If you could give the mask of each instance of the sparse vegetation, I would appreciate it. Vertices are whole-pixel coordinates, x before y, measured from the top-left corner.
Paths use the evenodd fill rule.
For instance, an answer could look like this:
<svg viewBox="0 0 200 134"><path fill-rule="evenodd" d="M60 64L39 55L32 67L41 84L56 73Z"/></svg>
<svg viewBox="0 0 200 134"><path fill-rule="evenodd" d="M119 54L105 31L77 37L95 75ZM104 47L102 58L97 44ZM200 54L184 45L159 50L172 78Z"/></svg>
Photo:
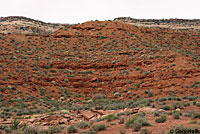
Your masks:
<svg viewBox="0 0 200 134"><path fill-rule="evenodd" d="M164 115L162 115L156 119L155 120L156 123L164 123L167 119L168 118Z"/></svg>
<svg viewBox="0 0 200 134"><path fill-rule="evenodd" d="M45 31L40 31L46 23L39 22L36 26L40 25L34 34L0 34L0 118L0 133L26 133L32 134L43 133L47 134L60 133L76 133L95 134L101 131L112 131L116 127L120 126L120 133L130 133L130 131L140 131L141 134L150 133L151 127L150 122L163 123L159 129L160 133L164 133L168 127L167 123L172 121L181 122L183 120L188 120L187 125L199 125L200 114L199 113L200 100L199 93L199 69L200 65L199 50L199 40L200 34L198 30L192 29L174 29L155 27L143 27L110 21L93 21L71 26L66 26L48 35ZM161 21L153 20L151 22L160 23L164 23L166 20ZM23 26L15 30L26 31ZM157 129L160 125L151 124ZM36 21L27 20L32 24ZM49 126L42 130L43 126ZM43 32L47 35L41 35ZM38 125L37 127L31 124Z"/></svg>
<svg viewBox="0 0 200 134"><path fill-rule="evenodd" d="M77 128L75 127L77 126L71 125L70 125L67 130L68 134L70 134L78 132Z"/></svg>
<svg viewBox="0 0 200 134"><path fill-rule="evenodd" d="M131 119L130 119L125 123L125 127L127 128L131 128L135 131L139 131L143 126L151 126L151 125L148 121L143 118L144 117L138 116L136 114L136 116Z"/></svg>

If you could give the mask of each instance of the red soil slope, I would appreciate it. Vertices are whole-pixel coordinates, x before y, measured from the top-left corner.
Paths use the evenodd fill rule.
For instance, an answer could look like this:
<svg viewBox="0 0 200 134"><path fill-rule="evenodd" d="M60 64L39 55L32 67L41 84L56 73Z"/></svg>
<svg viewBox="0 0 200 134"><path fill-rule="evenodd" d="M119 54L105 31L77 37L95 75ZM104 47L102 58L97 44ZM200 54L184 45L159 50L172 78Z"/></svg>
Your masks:
<svg viewBox="0 0 200 134"><path fill-rule="evenodd" d="M116 92L120 94L117 98L121 98L130 99L138 96L143 97L161 97L175 94L179 96L188 95L198 95L200 92L198 85L198 81L200 81L200 70L199 66L200 58L200 33L197 31L164 29L158 28L145 28L117 22L105 21L94 21L84 23L79 25L61 29L55 32L51 35L44 36L36 35L21 35L11 34L7 35L3 34L0 35L0 79L1 91L3 94L3 98L8 99L12 96L19 96L11 93L10 88L13 92L22 91L23 94L28 93L35 96L42 92L40 88L44 89L45 94L52 94L52 97L57 99L60 98L59 93L59 88L66 88L70 91L76 94L83 94L86 96L92 96L97 93L102 93L112 98ZM147 96L146 92L152 92L153 96Z"/></svg>

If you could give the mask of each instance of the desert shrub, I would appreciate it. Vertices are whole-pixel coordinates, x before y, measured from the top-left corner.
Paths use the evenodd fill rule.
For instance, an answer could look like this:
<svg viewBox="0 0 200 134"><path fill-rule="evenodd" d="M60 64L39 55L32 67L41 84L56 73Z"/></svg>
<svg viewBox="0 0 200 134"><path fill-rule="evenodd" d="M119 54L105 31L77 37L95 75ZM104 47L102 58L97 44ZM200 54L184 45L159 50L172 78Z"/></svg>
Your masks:
<svg viewBox="0 0 200 134"><path fill-rule="evenodd" d="M182 99L188 99L188 96L183 96Z"/></svg>
<svg viewBox="0 0 200 134"><path fill-rule="evenodd" d="M89 124L83 121L81 121L76 124L76 125L78 128L85 129L89 127Z"/></svg>
<svg viewBox="0 0 200 134"><path fill-rule="evenodd" d="M155 108L155 106L156 105L152 104L152 108Z"/></svg>
<svg viewBox="0 0 200 134"><path fill-rule="evenodd" d="M187 112L183 113L183 116L186 117L192 117L192 112Z"/></svg>
<svg viewBox="0 0 200 134"><path fill-rule="evenodd" d="M114 95L115 99L116 98L119 96L120 96L122 95L118 92L115 92Z"/></svg>
<svg viewBox="0 0 200 134"><path fill-rule="evenodd" d="M125 125L126 128L132 128L130 127L134 124L135 118L131 119L128 119L128 120Z"/></svg>
<svg viewBox="0 0 200 134"><path fill-rule="evenodd" d="M190 118L194 119L199 118L200 120L200 112L193 112L192 115L192 117Z"/></svg>
<svg viewBox="0 0 200 134"><path fill-rule="evenodd" d="M148 97L153 97L154 93L153 95L153 92L149 91L151 92L148 92Z"/></svg>
<svg viewBox="0 0 200 134"><path fill-rule="evenodd" d="M68 79L64 79L65 82L68 83L69 83L69 80Z"/></svg>
<svg viewBox="0 0 200 134"><path fill-rule="evenodd" d="M88 130L80 132L80 134L97 134L97 132L93 130Z"/></svg>
<svg viewBox="0 0 200 134"><path fill-rule="evenodd" d="M197 120L190 120L189 123L192 124L196 124L197 122Z"/></svg>
<svg viewBox="0 0 200 134"><path fill-rule="evenodd" d="M0 130L3 130L9 126L1 125L0 126Z"/></svg>
<svg viewBox="0 0 200 134"><path fill-rule="evenodd" d="M149 55L148 58L149 59L153 59L153 55Z"/></svg>
<svg viewBox="0 0 200 134"><path fill-rule="evenodd" d="M164 106L163 106L159 109L170 110L170 106L166 105Z"/></svg>
<svg viewBox="0 0 200 134"><path fill-rule="evenodd" d="M183 102L183 106L185 107L190 106L190 103L186 102Z"/></svg>
<svg viewBox="0 0 200 134"><path fill-rule="evenodd" d="M48 129L48 133L50 134L59 133L66 127L60 126L50 126Z"/></svg>
<svg viewBox="0 0 200 134"><path fill-rule="evenodd" d="M140 70L139 66L138 68L137 66L136 71Z"/></svg>
<svg viewBox="0 0 200 134"><path fill-rule="evenodd" d="M180 117L180 112L176 112L172 113L173 120L174 119L179 119Z"/></svg>
<svg viewBox="0 0 200 134"><path fill-rule="evenodd" d="M145 117L146 113L144 112L140 112L135 115L136 118L136 116Z"/></svg>
<svg viewBox="0 0 200 134"><path fill-rule="evenodd" d="M23 127L14 131L12 131L12 134L52 134L61 132L64 128L65 127L59 126L51 126L47 129L41 129L37 127Z"/></svg>
<svg viewBox="0 0 200 134"><path fill-rule="evenodd" d="M151 126L151 125L147 120L140 116L137 115L135 116L131 119L130 119L125 123L125 127L128 128L133 128L134 131L139 131L141 127L146 126Z"/></svg>
<svg viewBox="0 0 200 134"><path fill-rule="evenodd" d="M188 101L193 101L197 99L197 97L195 96L191 96L187 98L190 100Z"/></svg>
<svg viewBox="0 0 200 134"><path fill-rule="evenodd" d="M162 102L168 100L165 98L159 98L158 102L159 101Z"/></svg>
<svg viewBox="0 0 200 134"><path fill-rule="evenodd" d="M196 105L198 107L200 107L200 102L196 102L195 106Z"/></svg>
<svg viewBox="0 0 200 134"><path fill-rule="evenodd" d="M158 117L159 115L160 117L160 113L158 111L154 111L156 112L153 112L154 116Z"/></svg>
<svg viewBox="0 0 200 134"><path fill-rule="evenodd" d="M161 102L160 105L166 105L166 102Z"/></svg>
<svg viewBox="0 0 200 134"><path fill-rule="evenodd" d="M182 99L176 96L177 97L172 97L172 101L173 100L181 101Z"/></svg>
<svg viewBox="0 0 200 134"><path fill-rule="evenodd" d="M67 110L61 110L60 113L62 115L68 114L69 116L70 112Z"/></svg>
<svg viewBox="0 0 200 134"><path fill-rule="evenodd" d="M151 134L151 132L147 129L141 129L140 132L140 134Z"/></svg>
<svg viewBox="0 0 200 134"><path fill-rule="evenodd" d="M8 134L12 132L11 128L9 127L5 127L4 129L6 133L7 134L8 132Z"/></svg>
<svg viewBox="0 0 200 134"><path fill-rule="evenodd" d="M67 129L68 134L75 133L79 132L78 131L77 129L74 125L70 125Z"/></svg>
<svg viewBox="0 0 200 134"><path fill-rule="evenodd" d="M106 130L106 126L103 124L99 124L92 126L92 129L97 132L100 131Z"/></svg>
<svg viewBox="0 0 200 134"><path fill-rule="evenodd" d="M36 134L41 133L41 129L40 131L38 127L28 127L23 130L23 134Z"/></svg>
<svg viewBox="0 0 200 134"><path fill-rule="evenodd" d="M100 99L104 99L105 97L106 96L100 93L99 94L95 94L93 97L94 102L95 101Z"/></svg>
<svg viewBox="0 0 200 134"><path fill-rule="evenodd" d="M107 122L113 121L114 120L119 118L117 116L113 114L110 114L106 116L103 118L107 120Z"/></svg>
<svg viewBox="0 0 200 134"><path fill-rule="evenodd" d="M156 123L164 123L166 120L167 119L165 115L163 115L161 116L156 119L155 120Z"/></svg>
<svg viewBox="0 0 200 134"><path fill-rule="evenodd" d="M119 120L119 124L124 124L124 118L120 118Z"/></svg>
<svg viewBox="0 0 200 134"><path fill-rule="evenodd" d="M56 70L55 69L51 69L50 72L55 73L56 73Z"/></svg>
<svg viewBox="0 0 200 134"><path fill-rule="evenodd" d="M192 104L195 105L196 105L196 101L193 101Z"/></svg>
<svg viewBox="0 0 200 134"><path fill-rule="evenodd" d="M17 130L19 128L19 124L20 122L15 119L12 121L12 125L11 123L10 127L12 130Z"/></svg>
<svg viewBox="0 0 200 134"><path fill-rule="evenodd" d="M145 75L149 75L151 73L149 72L144 72Z"/></svg>
<svg viewBox="0 0 200 134"><path fill-rule="evenodd" d="M142 126L141 123L137 122L136 122L132 125L132 129L137 132L138 131L140 130Z"/></svg>
<svg viewBox="0 0 200 134"><path fill-rule="evenodd" d="M176 108L182 109L182 104L180 103L173 103L173 105L172 105L174 109L178 109Z"/></svg>
<svg viewBox="0 0 200 134"><path fill-rule="evenodd" d="M120 134L125 134L126 132L126 130L125 129L121 129L120 132Z"/></svg>
<svg viewBox="0 0 200 134"><path fill-rule="evenodd" d="M0 92L5 92L6 90L6 88L0 87Z"/></svg>

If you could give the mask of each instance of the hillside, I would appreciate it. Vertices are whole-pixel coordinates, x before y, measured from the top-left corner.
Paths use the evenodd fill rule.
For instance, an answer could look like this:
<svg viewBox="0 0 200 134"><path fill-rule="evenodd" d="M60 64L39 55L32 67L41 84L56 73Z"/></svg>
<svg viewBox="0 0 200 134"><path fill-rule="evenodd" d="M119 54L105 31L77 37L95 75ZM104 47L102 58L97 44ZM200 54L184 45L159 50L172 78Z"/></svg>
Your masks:
<svg viewBox="0 0 200 134"><path fill-rule="evenodd" d="M126 23L133 24L137 26L154 27L170 28L175 29L194 29L199 30L200 28L200 19L176 19L178 18L172 19L136 19L129 17L118 17L120 18L115 18L114 21L116 21Z"/></svg>
<svg viewBox="0 0 200 134"><path fill-rule="evenodd" d="M9 33L32 34L49 34L59 29L60 28L65 27L70 25L68 24L64 24L46 23L41 21L28 18L20 16L11 16L7 17L0 17L0 33Z"/></svg>
<svg viewBox="0 0 200 134"><path fill-rule="evenodd" d="M0 124L11 124L14 117L20 120L20 125L24 124L31 125L40 125L41 128L47 128L47 126L63 125L65 126L74 125L81 120L89 123L90 127L78 129L80 131L86 130L98 132L102 130L102 134L118 133L125 130L128 134L138 131L143 127L151 131L168 132L175 125L183 125L189 127L193 125L188 120L196 120L196 126L199 127L200 117L200 96L200 31L196 30L188 30L154 27L141 27L130 24L112 21L91 21L77 25L64 27L57 30L50 34L43 35L17 34L0 34L0 119ZM129 119L133 118L141 121L148 120L151 125L138 124L138 126L126 125ZM155 121L156 118L167 116L167 120L162 123ZM100 126L100 129L93 126L99 124L106 124L106 128ZM13 131L4 129L2 126L2 132ZM181 117L175 121L174 116ZM68 133L65 128L62 133Z"/></svg>

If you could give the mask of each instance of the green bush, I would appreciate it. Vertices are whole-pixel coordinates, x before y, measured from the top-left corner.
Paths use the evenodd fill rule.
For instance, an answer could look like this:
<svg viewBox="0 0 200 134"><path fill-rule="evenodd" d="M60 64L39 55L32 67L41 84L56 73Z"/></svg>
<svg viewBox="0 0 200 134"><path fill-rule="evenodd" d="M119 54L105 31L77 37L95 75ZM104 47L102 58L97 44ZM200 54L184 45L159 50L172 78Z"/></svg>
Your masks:
<svg viewBox="0 0 200 134"><path fill-rule="evenodd" d="M166 121L166 117L167 116L163 115L161 116L154 121L157 123L164 123Z"/></svg>
<svg viewBox="0 0 200 134"><path fill-rule="evenodd" d="M95 94L93 97L93 100L96 101L100 99L104 99L105 97L106 96L100 93L99 94Z"/></svg>
<svg viewBox="0 0 200 134"><path fill-rule="evenodd" d="M156 111L152 114L155 114L153 115L157 117L160 116L160 113L157 111Z"/></svg>
<svg viewBox="0 0 200 134"><path fill-rule="evenodd" d="M52 134L61 132L65 127L61 126L51 126L47 128L49 129L41 129L38 127L27 127L27 125L23 125L25 126L20 126L20 128L16 129L13 131L12 132L10 128L5 129L6 133L19 134Z"/></svg>
<svg viewBox="0 0 200 134"><path fill-rule="evenodd" d="M65 82L68 83L69 83L69 80L68 79L64 79Z"/></svg>
<svg viewBox="0 0 200 134"><path fill-rule="evenodd" d="M120 134L125 134L126 132L126 130L125 129L121 129L120 132Z"/></svg>
<svg viewBox="0 0 200 134"><path fill-rule="evenodd" d="M23 134L36 134L41 133L42 130L38 130L40 129L36 127L27 127L23 130Z"/></svg>
<svg viewBox="0 0 200 134"><path fill-rule="evenodd" d="M200 107L200 102L196 102L195 106L196 105L198 107Z"/></svg>
<svg viewBox="0 0 200 134"><path fill-rule="evenodd" d="M92 129L97 132L100 131L106 130L106 126L103 124L99 124L92 126Z"/></svg>
<svg viewBox="0 0 200 134"><path fill-rule="evenodd" d="M140 134L151 134L151 132L147 129L141 129L140 132Z"/></svg>
<svg viewBox="0 0 200 134"><path fill-rule="evenodd" d="M136 122L132 125L132 129L136 132L140 130L142 126L141 123L137 122Z"/></svg>
<svg viewBox="0 0 200 134"><path fill-rule="evenodd" d="M151 73L149 72L144 72L145 75L149 75Z"/></svg>
<svg viewBox="0 0 200 134"><path fill-rule="evenodd" d="M48 130L49 132L49 134L59 133L66 127L58 126L50 126Z"/></svg>
<svg viewBox="0 0 200 134"><path fill-rule="evenodd" d="M78 128L85 129L89 127L88 123L84 122L85 121L81 121L76 124Z"/></svg>
<svg viewBox="0 0 200 134"><path fill-rule="evenodd" d="M193 112L192 115L192 117L190 118L194 119L199 118L200 120L200 112Z"/></svg>
<svg viewBox="0 0 200 134"><path fill-rule="evenodd" d="M197 124L197 120L190 120L189 123L192 124Z"/></svg>
<svg viewBox="0 0 200 134"><path fill-rule="evenodd" d="M183 102L183 106L185 107L190 106L190 103L186 102Z"/></svg>
<svg viewBox="0 0 200 134"><path fill-rule="evenodd" d="M15 119L12 121L12 123L10 127L12 130L17 130L19 128L19 124L20 122Z"/></svg>
<svg viewBox="0 0 200 134"><path fill-rule="evenodd" d="M75 133L79 132L78 131L77 129L74 125L70 125L67 130L68 134Z"/></svg>
<svg viewBox="0 0 200 134"><path fill-rule="evenodd" d="M93 130L86 130L88 131L83 131L79 133L81 134L97 134L97 132Z"/></svg>
<svg viewBox="0 0 200 134"><path fill-rule="evenodd" d="M174 112L172 115L173 119L179 119L180 117L180 112Z"/></svg>
<svg viewBox="0 0 200 134"><path fill-rule="evenodd" d="M120 118L119 120L119 124L124 124L124 118Z"/></svg>
<svg viewBox="0 0 200 134"><path fill-rule="evenodd" d="M55 69L51 69L50 72L55 73L56 73L56 70Z"/></svg>
<svg viewBox="0 0 200 134"><path fill-rule="evenodd" d="M159 109L170 110L170 106L166 105L162 107Z"/></svg>
<svg viewBox="0 0 200 134"><path fill-rule="evenodd" d="M110 114L105 117L103 118L107 120L107 122L113 121L114 120L119 118L117 116L113 114Z"/></svg>
<svg viewBox="0 0 200 134"><path fill-rule="evenodd" d="M146 113L144 112L140 112L135 115L136 118L136 116L145 117Z"/></svg>
<svg viewBox="0 0 200 134"><path fill-rule="evenodd" d="M176 108L182 109L183 107L181 103L173 103L173 105L172 105L174 109L178 109Z"/></svg>
<svg viewBox="0 0 200 134"><path fill-rule="evenodd" d="M116 98L119 96L120 96L122 95L118 92L115 92L114 95L115 99Z"/></svg>
<svg viewBox="0 0 200 134"><path fill-rule="evenodd" d="M192 117L192 112L187 112L183 113L183 116L186 117Z"/></svg>
<svg viewBox="0 0 200 134"><path fill-rule="evenodd" d="M131 119L130 119L125 123L125 127L128 128L133 128L134 131L139 131L141 127L146 126L151 126L151 125L147 120L140 116L136 115L136 116Z"/></svg>
<svg viewBox="0 0 200 134"><path fill-rule="evenodd" d="M154 93L153 95L153 92L149 91L151 92L148 92L148 97L153 97Z"/></svg>

